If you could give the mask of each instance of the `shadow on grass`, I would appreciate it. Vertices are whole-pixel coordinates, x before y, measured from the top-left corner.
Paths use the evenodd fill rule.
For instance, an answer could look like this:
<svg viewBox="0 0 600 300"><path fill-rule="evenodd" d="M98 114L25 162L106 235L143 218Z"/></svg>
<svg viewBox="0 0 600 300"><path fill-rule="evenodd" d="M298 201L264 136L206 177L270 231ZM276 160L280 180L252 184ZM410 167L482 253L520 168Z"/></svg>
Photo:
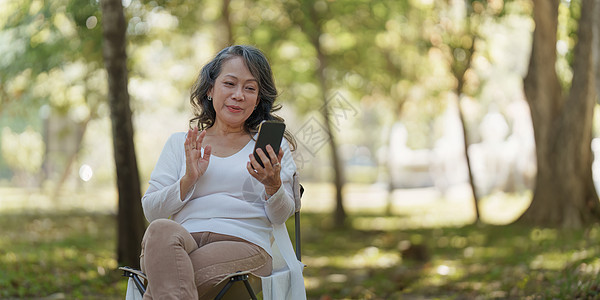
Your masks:
<svg viewBox="0 0 600 300"><path fill-rule="evenodd" d="M408 229L403 228L407 215L352 214L349 218L352 229L332 229L330 214L302 212L302 230L303 260L308 266L304 271L309 299L422 299L567 298L600 299L600 226L596 225L582 230L566 230L531 228L516 226L477 226L421 228L414 224ZM51 296L56 298L123 299L126 281L117 270L115 256L116 224L114 215L73 211L57 213L0 213L0 298L39 298Z"/></svg>

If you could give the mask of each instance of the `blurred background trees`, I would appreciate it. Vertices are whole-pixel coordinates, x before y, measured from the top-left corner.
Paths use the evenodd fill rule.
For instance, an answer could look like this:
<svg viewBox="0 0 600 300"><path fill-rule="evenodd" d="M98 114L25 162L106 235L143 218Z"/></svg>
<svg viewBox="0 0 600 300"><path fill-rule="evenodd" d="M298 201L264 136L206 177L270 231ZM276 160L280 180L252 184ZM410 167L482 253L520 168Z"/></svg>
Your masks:
<svg viewBox="0 0 600 300"><path fill-rule="evenodd" d="M284 108L281 112L300 144L295 157L304 181L331 182L336 196L331 223L345 225L345 184L365 184L391 195L397 188L434 188L442 199L458 186L471 186L474 200L496 193L532 193L537 168L551 166L555 156L540 155L543 147L558 149L572 140L543 141L534 139L533 123L537 135L548 126L570 137L577 131L580 138L562 157L564 163L542 172L546 179L538 177L533 203L547 198L542 192L546 186L563 186L550 205L559 211L564 199L573 197L574 181L586 181L586 191L573 204L580 210L593 210L585 204L598 199L591 191L593 153L578 150L590 148L598 125L591 118L597 97L588 84L597 80L598 68L579 71L577 59L596 57L579 53L575 45L590 40L589 33L577 31L585 20L580 7L597 4L597 0L553 1L553 27L547 33L555 38L542 47L533 30L547 30L534 13L540 6L537 1L519 0L455 1L439 0L310 1L230 0L216 1L162 0L123 0L128 46L129 86L142 191L168 134L186 129L190 114L188 91L201 66L225 45L247 43L262 49L271 60ZM0 116L1 138L0 184L38 189L57 195L82 188L101 187L114 188L115 168L106 161L112 160L107 74L102 63L102 20L99 1L79 0L4 0L0 14ZM582 119L565 110L563 118L548 114L546 119L574 120L536 123L530 116L561 107L579 107ZM597 217L582 217L581 222L528 218L531 222L558 225L581 225ZM563 99L550 103L539 101L523 86ZM549 59L534 55L541 61L528 65L530 53L548 51ZM557 77L549 81L532 81L534 73ZM578 87L577 72L585 73L586 91ZM599 45L597 37L586 47L577 46L597 53ZM574 102L587 98L586 107L568 104ZM567 167L588 173L564 173ZM538 66L546 66L550 71L537 71Z"/></svg>
<svg viewBox="0 0 600 300"><path fill-rule="evenodd" d="M598 98L600 71L600 0L282 0L197 0L121 0L125 24L107 23L100 8L109 0L0 0L0 210L3 214L0 284L0 295L15 297L84 298L89 295L122 295L124 283L113 270L120 264L135 265L143 224L139 212L139 194L144 191L163 144L172 132L186 130L190 116L189 89L200 69L217 51L230 44L253 44L265 52L272 64L283 107L279 112L298 141L294 156L305 187L303 229L307 289L311 298L357 298L407 296L505 297L580 298L598 295L598 224L598 199L596 190L600 181ZM120 89L111 87L103 58L103 26L111 25L126 32L127 66L128 80L121 79ZM120 118L110 113L129 96ZM512 226L463 226L479 222ZM573 231L538 227L583 227ZM131 141L135 142L122 149L115 144ZM133 216L115 223L116 216ZM129 174L118 171L129 167Z"/></svg>

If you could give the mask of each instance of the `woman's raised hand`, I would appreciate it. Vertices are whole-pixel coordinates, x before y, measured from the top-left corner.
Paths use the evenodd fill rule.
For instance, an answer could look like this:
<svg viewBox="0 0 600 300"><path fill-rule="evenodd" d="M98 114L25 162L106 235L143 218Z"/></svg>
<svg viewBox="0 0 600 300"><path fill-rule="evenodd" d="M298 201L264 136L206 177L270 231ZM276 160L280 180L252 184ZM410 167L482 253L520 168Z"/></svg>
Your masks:
<svg viewBox="0 0 600 300"><path fill-rule="evenodd" d="M205 130L199 133L197 127L189 130L186 139L184 143L186 163L186 172L180 182L181 199L183 200L189 191L200 177L205 173L209 163L211 151L211 146L207 145L204 149L203 156L201 150L202 142L206 134Z"/></svg>

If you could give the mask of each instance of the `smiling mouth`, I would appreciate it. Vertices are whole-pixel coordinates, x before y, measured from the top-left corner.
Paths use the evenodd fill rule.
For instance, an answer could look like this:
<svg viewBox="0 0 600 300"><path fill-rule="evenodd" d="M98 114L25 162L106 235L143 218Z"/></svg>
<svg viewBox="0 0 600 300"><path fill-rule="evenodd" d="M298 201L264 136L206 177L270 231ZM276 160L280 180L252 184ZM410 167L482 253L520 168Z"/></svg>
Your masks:
<svg viewBox="0 0 600 300"><path fill-rule="evenodd" d="M237 106L226 106L229 111L234 112L241 112L242 110L243 109Z"/></svg>

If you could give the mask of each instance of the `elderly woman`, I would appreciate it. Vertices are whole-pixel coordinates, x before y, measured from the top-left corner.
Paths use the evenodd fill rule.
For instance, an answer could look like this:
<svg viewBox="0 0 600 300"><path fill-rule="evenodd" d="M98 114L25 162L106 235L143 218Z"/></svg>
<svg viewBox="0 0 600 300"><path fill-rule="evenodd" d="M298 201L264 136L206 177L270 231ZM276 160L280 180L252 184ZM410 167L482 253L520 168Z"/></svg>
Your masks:
<svg viewBox="0 0 600 300"><path fill-rule="evenodd" d="M290 151L296 146L292 136L287 132L277 155L271 146L267 146L267 153L257 150L264 166L259 165L253 154L258 125L265 120L283 120L272 113L280 107L274 105L277 94L270 66L266 58L258 49L248 46L231 46L220 51L213 60L203 67L191 92L191 103L195 110L195 117L190 120L191 129L187 132L175 133L168 140L151 175L149 188L141 200L145 215L150 223L142 242L141 267L148 277L149 284L144 299L201 299L213 297L217 293L215 286L229 274L239 271L248 271L257 276L269 276L272 271L271 239L274 225L283 224L294 212L292 182L296 167Z"/></svg>

